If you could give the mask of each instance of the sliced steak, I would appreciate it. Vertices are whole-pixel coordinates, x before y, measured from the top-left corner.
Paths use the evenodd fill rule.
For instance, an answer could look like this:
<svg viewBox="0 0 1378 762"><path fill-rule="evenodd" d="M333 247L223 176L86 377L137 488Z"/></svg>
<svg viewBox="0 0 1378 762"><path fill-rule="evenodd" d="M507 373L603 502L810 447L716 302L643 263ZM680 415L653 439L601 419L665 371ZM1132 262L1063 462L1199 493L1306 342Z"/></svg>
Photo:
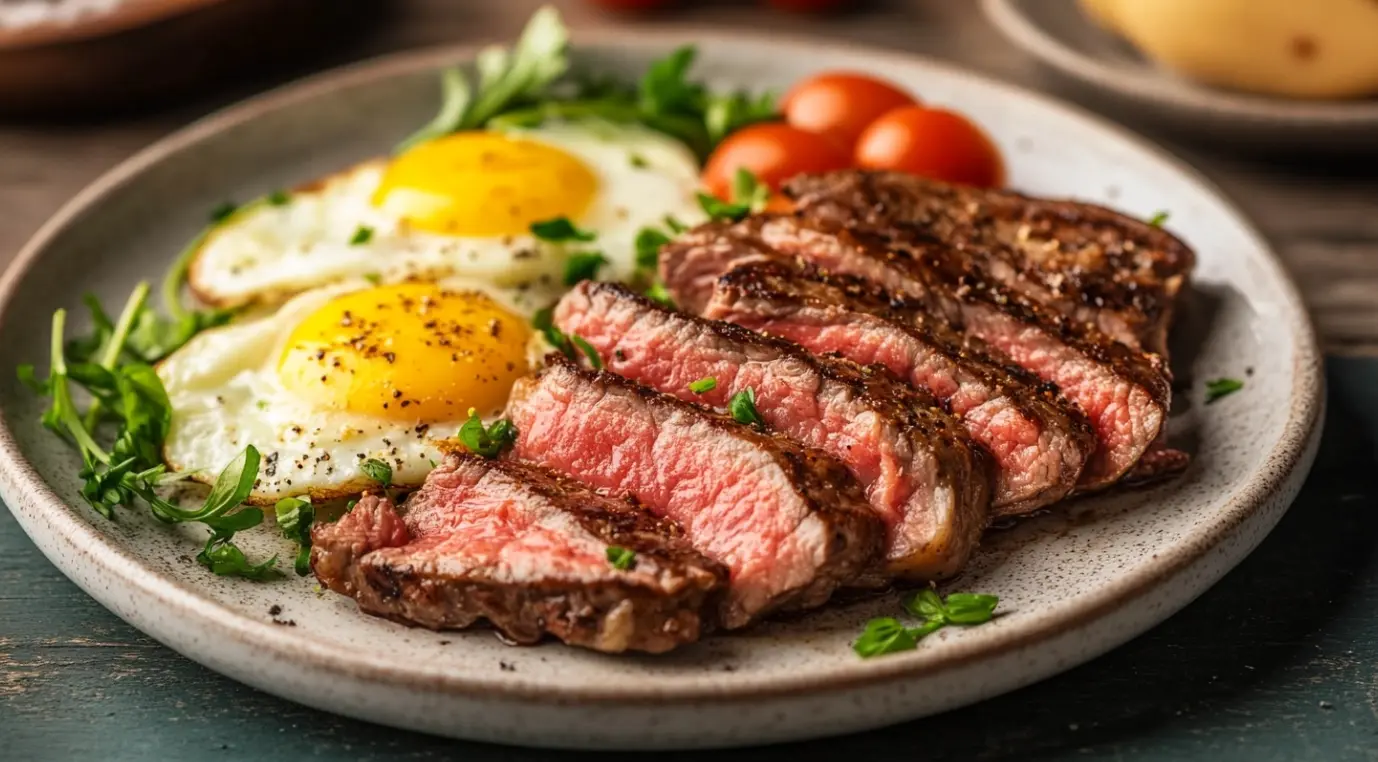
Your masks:
<svg viewBox="0 0 1378 762"><path fill-rule="evenodd" d="M368 495L336 523L313 528L312 565L320 581L334 591L354 597L363 612L436 629L464 628L484 618L514 641L532 644L548 633L568 643L606 652L636 651L663 652L698 639L712 621L719 596L726 586L727 569L693 550L673 522L657 518L626 502L600 496L586 487L546 469L522 463L493 461L465 453L454 453L430 474L422 488L408 499L401 519L389 499ZM607 558L610 545L635 552L630 568L618 569Z"/></svg>
<svg viewBox="0 0 1378 762"><path fill-rule="evenodd" d="M866 366L877 362L917 388L929 391L963 422L971 436L992 453L999 467L992 503L995 516L1028 513L1065 497L1073 488L1095 445L1094 433L1083 415L1059 395L1056 388L1019 369L1003 364L938 320L895 309L892 298L862 279L821 274L775 261L744 264L722 276L703 315L788 339L818 353L837 353Z"/></svg>
<svg viewBox="0 0 1378 762"><path fill-rule="evenodd" d="M732 580L719 617L726 628L740 627L772 611L820 606L836 588L879 561L884 527L870 511L861 488L840 463L822 452L802 447L780 435L764 434L706 409L654 391L612 373L584 371L557 354L540 373L516 383L507 412L520 433L511 455L563 471L600 490L630 495L653 512L678 522L695 548L729 567Z"/></svg>
<svg viewBox="0 0 1378 762"><path fill-rule="evenodd" d="M1183 290L1195 260L1192 250L1165 230L1103 207L1069 200L1038 199L1014 192L953 185L904 173L845 171L794 178L784 189L802 213L851 226L864 226L871 234L910 236L929 235L949 245L965 260L979 264L986 273L1009 288L1080 321L1094 323L1104 333L1133 347L1166 354L1166 336L1176 297Z"/></svg>
<svg viewBox="0 0 1378 762"><path fill-rule="evenodd" d="M886 573L929 580L953 575L963 566L987 525L992 467L990 459L931 395L912 389L878 367L867 368L839 358L816 357L798 345L723 322L696 317L652 302L617 284L585 281L568 293L555 308L555 323L565 333L579 336L596 350L609 370L659 391L725 410L731 397L751 389L765 426L840 459L864 487L871 505L887 526ZM704 377L715 379L713 388L696 394L689 386Z"/></svg>
<svg viewBox="0 0 1378 762"><path fill-rule="evenodd" d="M1079 478L1079 491L1107 487L1127 471L1155 439L1166 421L1170 392L1160 357L1137 352L1090 327L1040 306L968 270L941 245L910 241L902 245L793 216L758 215L733 225L714 223L699 227L661 249L661 274L677 303L707 302L711 294L700 294L698 280L671 281L669 275L686 272L705 272L715 265L722 274L740 265L773 257L804 262L823 271L855 276L872 281L895 296L898 310L935 316L968 336L975 337L1042 379L1052 383L1089 418L1097 436L1097 447ZM744 249L725 245L733 238L744 238L751 244ZM683 257L695 260L691 268L674 262Z"/></svg>

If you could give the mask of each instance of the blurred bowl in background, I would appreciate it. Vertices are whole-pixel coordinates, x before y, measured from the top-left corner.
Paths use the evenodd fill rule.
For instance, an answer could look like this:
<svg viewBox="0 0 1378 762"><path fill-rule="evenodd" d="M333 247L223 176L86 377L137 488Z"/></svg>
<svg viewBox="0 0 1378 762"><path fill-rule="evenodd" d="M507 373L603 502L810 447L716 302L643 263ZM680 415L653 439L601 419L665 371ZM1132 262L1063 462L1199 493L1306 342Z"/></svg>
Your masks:
<svg viewBox="0 0 1378 762"><path fill-rule="evenodd" d="M1190 140L1210 142L1240 150L1271 153L1302 152L1318 154L1378 153L1378 98L1335 99L1305 98L1258 94L1212 86L1181 76L1148 58L1118 34L1103 27L1125 28L1124 8L1111 2L1086 3L1093 7L1092 16L1083 11L1083 0L983 0L983 9L992 23L1009 41L1041 62L1065 84L1078 91L1082 101L1133 125L1162 128ZM1226 32L1215 32L1220 39L1216 56L1236 55L1238 51L1223 51L1230 44L1245 46L1251 43L1244 29L1235 29L1236 40L1230 41ZM1208 3L1219 10L1225 0L1184 0L1204 8ZM1369 54L1378 56L1378 33L1375 29ZM1137 14L1159 0L1138 0ZM1199 25L1181 33L1188 36L1203 33ZM1313 4L1282 0L1305 10ZM1164 27L1152 31L1165 37L1172 31ZM1165 0L1186 11L1191 9L1175 0ZM1265 4L1251 0L1249 6L1263 10ZM1262 61L1254 61L1255 73L1263 69ZM1312 82L1310 93L1321 89ZM1247 54L1238 60L1248 64Z"/></svg>
<svg viewBox="0 0 1378 762"><path fill-rule="evenodd" d="M98 9L69 19L0 28L0 115L81 115L125 109L182 96L195 89L243 76L258 74L331 43L379 2L372 0L121 0L103 3L86 3Z"/></svg>

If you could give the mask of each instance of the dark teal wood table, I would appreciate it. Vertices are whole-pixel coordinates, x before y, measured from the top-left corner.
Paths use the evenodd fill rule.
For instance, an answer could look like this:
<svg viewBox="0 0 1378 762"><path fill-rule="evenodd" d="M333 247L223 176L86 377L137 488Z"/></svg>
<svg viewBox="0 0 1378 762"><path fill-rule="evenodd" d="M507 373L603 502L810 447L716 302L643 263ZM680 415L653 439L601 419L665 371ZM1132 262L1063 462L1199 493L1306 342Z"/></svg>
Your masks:
<svg viewBox="0 0 1378 762"><path fill-rule="evenodd" d="M1103 658L1032 687L963 710L875 732L801 745L712 753L717 761L816 758L853 760L1190 760L1258 762L1378 760L1378 359L1331 359L1328 364L1330 399L1326 433L1315 468L1298 500L1263 545L1218 585L1168 622ZM300 707L230 681L166 649L104 610L48 564L6 512L0 515L0 760L139 762L150 760L558 760L602 759L608 754L564 754L458 742L384 728ZM701 754L658 755L667 762L703 759Z"/></svg>

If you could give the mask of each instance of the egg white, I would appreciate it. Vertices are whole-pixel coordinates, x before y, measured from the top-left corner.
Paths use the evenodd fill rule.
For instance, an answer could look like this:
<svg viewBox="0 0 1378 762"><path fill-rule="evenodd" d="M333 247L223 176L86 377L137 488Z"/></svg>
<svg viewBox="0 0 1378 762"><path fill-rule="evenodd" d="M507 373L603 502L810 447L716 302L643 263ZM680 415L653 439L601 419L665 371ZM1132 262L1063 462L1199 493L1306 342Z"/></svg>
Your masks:
<svg viewBox="0 0 1378 762"><path fill-rule="evenodd" d="M307 495L320 500L353 496L377 484L360 469L365 460L378 459L391 466L395 486L419 486L443 453L437 441L455 437L464 419L410 425L400 421L317 407L284 387L277 376L277 364L295 326L337 296L372 286L368 281L354 280L301 293L267 316L204 331L159 364L156 370L167 392L173 413L163 455L170 469L208 483L249 444L262 453L258 480L248 502L266 505L284 497ZM441 284L449 288L483 291L514 314L526 315L510 293L470 281L446 278ZM550 348L537 334L525 349L533 361ZM491 421L498 411L479 411Z"/></svg>
<svg viewBox="0 0 1378 762"><path fill-rule="evenodd" d="M567 257L574 251L599 250L609 261L598 274L600 279L625 280L635 273L635 237L643 226L663 227L667 215L691 225L705 218L696 201L699 168L691 152L677 141L646 128L597 122L553 123L507 133L551 145L583 161L598 177L598 191L586 212L573 223L598 235L591 243L557 245L541 242L528 233L496 237L447 236L416 230L370 203L388 165L384 158L366 162L292 193L285 204L256 203L243 208L209 232L192 261L189 273L190 287L204 301L222 307L277 301L304 290L353 277L369 276L387 284L411 278L434 279L454 275L500 287L550 293L560 285ZM361 225L373 230L369 242L351 246L351 240Z"/></svg>

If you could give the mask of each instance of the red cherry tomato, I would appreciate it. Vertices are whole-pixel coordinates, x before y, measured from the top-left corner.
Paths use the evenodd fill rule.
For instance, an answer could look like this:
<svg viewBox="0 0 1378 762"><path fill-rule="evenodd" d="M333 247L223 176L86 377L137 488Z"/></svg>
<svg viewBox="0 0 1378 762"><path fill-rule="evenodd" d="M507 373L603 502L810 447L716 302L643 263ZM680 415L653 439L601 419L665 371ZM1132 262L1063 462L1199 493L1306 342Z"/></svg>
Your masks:
<svg viewBox="0 0 1378 762"><path fill-rule="evenodd" d="M917 103L915 98L895 85L871 76L846 72L827 72L799 82L787 92L781 103L781 110L789 124L804 130L827 135L844 148L851 150L860 135L873 120L896 108Z"/></svg>
<svg viewBox="0 0 1378 762"><path fill-rule="evenodd" d="M732 134L719 144L707 161L702 174L702 183L709 192L720 199L729 200L737 170L743 168L753 173L759 181L774 189L796 174L832 171L850 166L850 157L826 137L780 123L763 123L746 127Z"/></svg>
<svg viewBox="0 0 1378 762"><path fill-rule="evenodd" d="M999 186L1003 181L1003 163L997 148L983 131L964 116L945 110L911 106L893 110L877 119L862 133L856 145L854 159L857 166L870 169L897 170L945 181L985 187Z"/></svg>

